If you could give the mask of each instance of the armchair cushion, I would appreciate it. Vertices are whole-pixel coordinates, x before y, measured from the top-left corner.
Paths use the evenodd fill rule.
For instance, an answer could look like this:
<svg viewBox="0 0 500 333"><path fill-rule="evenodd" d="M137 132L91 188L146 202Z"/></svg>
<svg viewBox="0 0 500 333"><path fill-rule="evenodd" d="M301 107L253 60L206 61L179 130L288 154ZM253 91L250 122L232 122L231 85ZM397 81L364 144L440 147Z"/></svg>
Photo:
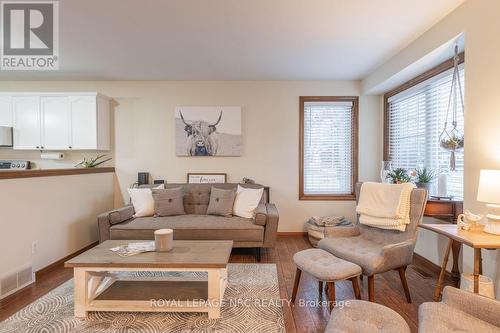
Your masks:
<svg viewBox="0 0 500 333"><path fill-rule="evenodd" d="M384 268L387 269L391 269L409 265L412 263L413 257L414 243L410 240L394 244L386 245L383 248L383 256L386 264Z"/></svg>
<svg viewBox="0 0 500 333"><path fill-rule="evenodd" d="M336 256L348 261L356 264L362 267L364 275L372 275L378 273L381 268L383 267L385 259L383 255L383 244L376 243L366 239L361 238L359 235L354 237L345 237L325 238L318 243L319 248L327 251Z"/></svg>
<svg viewBox="0 0 500 333"><path fill-rule="evenodd" d="M360 234L360 230L358 226L353 226L349 227L337 226L339 227L326 228L325 231L325 237L330 238L348 237L359 236Z"/></svg>
<svg viewBox="0 0 500 333"><path fill-rule="evenodd" d="M444 288L443 295L443 303L465 312L477 318L494 325L500 327L500 301L492 299L459 289L448 286Z"/></svg>
<svg viewBox="0 0 500 333"><path fill-rule="evenodd" d="M419 333L431 333L438 332L442 333L451 332L491 333L498 332L498 327L496 326L481 320L467 313L445 303L427 302L420 305L419 310Z"/></svg>
<svg viewBox="0 0 500 333"><path fill-rule="evenodd" d="M410 333L410 328L404 319L395 311L385 306L371 302L359 300L348 300L345 307L336 307L332 310L329 322L324 333L346 333L351 332L378 333L382 332L387 333Z"/></svg>

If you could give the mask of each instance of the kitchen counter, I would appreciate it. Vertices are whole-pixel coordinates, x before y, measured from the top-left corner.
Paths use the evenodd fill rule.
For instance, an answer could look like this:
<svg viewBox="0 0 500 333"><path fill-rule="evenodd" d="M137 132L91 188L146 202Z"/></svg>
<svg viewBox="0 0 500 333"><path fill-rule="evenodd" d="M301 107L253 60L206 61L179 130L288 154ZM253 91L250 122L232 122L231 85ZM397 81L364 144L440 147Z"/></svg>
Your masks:
<svg viewBox="0 0 500 333"><path fill-rule="evenodd" d="M57 169L43 169L21 170L4 170L0 171L0 180L4 179L29 178L38 177L67 176L68 175L90 174L99 173L107 173L116 171L114 167L100 167L96 168L79 168Z"/></svg>

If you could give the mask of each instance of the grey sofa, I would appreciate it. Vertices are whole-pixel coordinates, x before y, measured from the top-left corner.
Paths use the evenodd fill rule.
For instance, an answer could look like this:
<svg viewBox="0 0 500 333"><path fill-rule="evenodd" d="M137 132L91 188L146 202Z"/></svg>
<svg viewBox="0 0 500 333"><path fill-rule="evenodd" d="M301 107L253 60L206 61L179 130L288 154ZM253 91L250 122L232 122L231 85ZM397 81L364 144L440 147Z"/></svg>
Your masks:
<svg viewBox="0 0 500 333"><path fill-rule="evenodd" d="M100 242L111 239L118 240L149 240L154 239L154 231L163 228L169 228L174 230L174 239L181 240L233 240L235 248L255 248L256 257L260 262L260 249L273 247L276 241L279 216L275 205L269 202L266 190L256 211L255 219L248 219L235 216L229 217L206 215L212 186L227 189L236 188L238 184L165 184L166 188L182 187L184 192L184 206L186 215L159 217L146 217L134 218L134 207L130 205L98 215L99 236ZM245 184L244 187L251 188L262 188L262 185L252 184Z"/></svg>

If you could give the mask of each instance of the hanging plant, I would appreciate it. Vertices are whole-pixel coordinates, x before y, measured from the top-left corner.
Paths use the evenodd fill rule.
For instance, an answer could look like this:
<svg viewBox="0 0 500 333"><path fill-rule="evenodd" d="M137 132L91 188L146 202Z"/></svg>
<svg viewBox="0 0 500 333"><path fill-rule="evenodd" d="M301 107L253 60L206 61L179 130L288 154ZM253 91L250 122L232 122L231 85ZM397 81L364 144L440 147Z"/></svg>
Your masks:
<svg viewBox="0 0 500 333"><path fill-rule="evenodd" d="M458 111L457 98L459 98L463 114L464 104L462 90L460 82L459 71L458 64L459 66L458 44L455 46L454 69L450 94L448 101L448 104L445 123L439 138L440 147L450 152L450 170L455 172L456 164L455 153L464 148L464 135L458 128L457 115ZM448 127L448 121L450 117L451 112L451 127Z"/></svg>
<svg viewBox="0 0 500 333"><path fill-rule="evenodd" d="M456 151L462 149L464 146L464 139L463 135L459 137L458 137L454 135L449 138L441 139L440 146L445 149L449 151Z"/></svg>

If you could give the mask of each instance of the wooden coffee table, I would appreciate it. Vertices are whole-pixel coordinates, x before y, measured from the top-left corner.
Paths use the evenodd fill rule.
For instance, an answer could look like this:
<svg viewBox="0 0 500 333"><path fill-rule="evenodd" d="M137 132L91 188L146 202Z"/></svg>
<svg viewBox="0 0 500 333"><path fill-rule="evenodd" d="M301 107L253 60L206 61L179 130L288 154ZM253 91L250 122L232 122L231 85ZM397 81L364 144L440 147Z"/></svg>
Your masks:
<svg viewBox="0 0 500 333"><path fill-rule="evenodd" d="M150 252L128 257L121 257L109 249L132 242L141 242L136 240L108 240L66 262L64 266L74 268L74 309L75 317L86 317L88 311L173 312L207 312L210 319L220 318L220 309L227 281L227 265L234 241L174 241L174 248L168 253ZM136 274L140 276L122 278L118 272L207 272L207 278L191 277L159 277L146 274Z"/></svg>

